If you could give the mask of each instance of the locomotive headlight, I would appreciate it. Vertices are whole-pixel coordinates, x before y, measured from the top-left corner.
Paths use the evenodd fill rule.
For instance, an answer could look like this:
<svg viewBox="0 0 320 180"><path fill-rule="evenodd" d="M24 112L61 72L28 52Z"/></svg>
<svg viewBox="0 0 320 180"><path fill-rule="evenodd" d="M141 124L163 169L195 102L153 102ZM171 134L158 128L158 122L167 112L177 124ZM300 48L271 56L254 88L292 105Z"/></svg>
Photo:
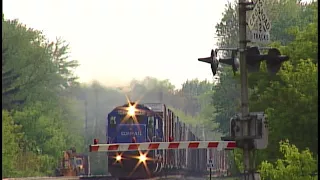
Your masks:
<svg viewBox="0 0 320 180"><path fill-rule="evenodd" d="M122 158L121 155L117 155L116 157L116 161L121 161Z"/></svg>
<svg viewBox="0 0 320 180"><path fill-rule="evenodd" d="M146 159L146 155L142 154L139 156L140 163L141 162L145 162L147 158Z"/></svg>
<svg viewBox="0 0 320 180"><path fill-rule="evenodd" d="M135 115L135 107L133 106L129 106L128 111L128 115L133 116Z"/></svg>

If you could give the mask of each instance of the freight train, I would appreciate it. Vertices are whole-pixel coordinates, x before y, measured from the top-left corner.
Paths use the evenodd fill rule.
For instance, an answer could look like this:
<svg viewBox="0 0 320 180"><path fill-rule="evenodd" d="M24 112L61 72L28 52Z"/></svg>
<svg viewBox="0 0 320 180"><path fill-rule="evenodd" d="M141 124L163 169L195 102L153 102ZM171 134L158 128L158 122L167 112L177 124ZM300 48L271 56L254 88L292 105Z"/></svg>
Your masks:
<svg viewBox="0 0 320 180"><path fill-rule="evenodd" d="M106 136L108 144L134 143L153 142L168 142L191 141L200 141L200 138L195 135L186 124L181 121L177 115L164 104L158 103L154 103L138 104L134 102L131 102L115 108L108 114L106 122ZM219 155L215 150L199 149L161 149L163 150L138 151L108 152L108 170L112 176L121 179L143 179L156 176L169 175L174 175L184 173L200 174L204 175L208 172L207 165L208 158L212 158L218 164L214 167L219 167L219 171L224 172L228 168L226 161L226 156Z"/></svg>

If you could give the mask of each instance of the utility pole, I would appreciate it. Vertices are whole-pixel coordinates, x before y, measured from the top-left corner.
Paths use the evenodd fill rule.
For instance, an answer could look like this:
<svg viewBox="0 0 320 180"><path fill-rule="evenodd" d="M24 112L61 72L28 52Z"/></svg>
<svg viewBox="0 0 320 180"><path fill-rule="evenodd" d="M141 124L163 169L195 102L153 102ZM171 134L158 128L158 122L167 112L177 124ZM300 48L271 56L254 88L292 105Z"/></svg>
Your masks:
<svg viewBox="0 0 320 180"><path fill-rule="evenodd" d="M245 52L247 45L246 28L247 24L246 19L247 6L248 4L246 0L239 0L239 13L239 45L240 61L240 65L241 87L241 110L242 118L241 116L242 124L242 128L243 136L249 136L249 122L249 112L248 91L248 78L246 58L246 50ZM249 141L244 139L243 144L243 153L245 180L250 180L255 178L251 176L250 175L250 174L247 175L251 169L250 168L250 153L249 144L250 146Z"/></svg>

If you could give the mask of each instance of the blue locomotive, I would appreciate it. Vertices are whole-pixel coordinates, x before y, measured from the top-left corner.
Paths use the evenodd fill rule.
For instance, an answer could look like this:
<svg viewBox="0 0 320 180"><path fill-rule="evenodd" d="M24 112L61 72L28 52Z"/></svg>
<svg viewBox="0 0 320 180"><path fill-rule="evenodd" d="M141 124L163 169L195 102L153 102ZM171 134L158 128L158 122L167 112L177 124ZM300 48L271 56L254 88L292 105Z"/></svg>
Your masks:
<svg viewBox="0 0 320 180"><path fill-rule="evenodd" d="M106 131L107 133L107 143L111 144L128 143L156 142L160 142L164 140L163 133L163 120L162 113L153 111L152 108L141 104L135 104L134 101L120 106L119 106L114 109L108 114ZM108 155L109 160L108 163L109 171L113 177L124 178L128 177L133 178L146 178L154 175L161 170L162 166L160 159L162 152L160 151L141 152L137 151L117 152L109 152Z"/></svg>
<svg viewBox="0 0 320 180"><path fill-rule="evenodd" d="M114 108L108 115L106 123L106 129L107 143L112 144L154 142L163 142L200 141L199 136L198 138L192 130L192 127L187 125L180 120L170 108L167 108L165 104L155 103L139 104L132 102ZM121 179L146 179L154 176L171 175L176 175L188 173L202 175L208 172L206 165L207 159L209 158L207 149L162 149L164 150L140 151L132 151L108 152L108 169L112 176ZM215 151L214 156L221 157ZM227 158L223 156L223 159ZM226 167L223 169L229 169Z"/></svg>

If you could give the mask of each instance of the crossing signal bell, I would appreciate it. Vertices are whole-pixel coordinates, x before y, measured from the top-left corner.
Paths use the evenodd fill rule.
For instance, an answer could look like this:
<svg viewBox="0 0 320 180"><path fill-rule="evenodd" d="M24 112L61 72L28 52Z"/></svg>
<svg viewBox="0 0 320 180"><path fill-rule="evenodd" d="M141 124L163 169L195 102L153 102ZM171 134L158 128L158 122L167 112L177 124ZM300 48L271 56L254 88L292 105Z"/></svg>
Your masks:
<svg viewBox="0 0 320 180"><path fill-rule="evenodd" d="M211 64L211 69L214 76L217 74L218 64L219 66L219 61L217 59L217 51L213 50L211 50L211 55L210 57L202 58L198 58L198 61L207 63Z"/></svg>

